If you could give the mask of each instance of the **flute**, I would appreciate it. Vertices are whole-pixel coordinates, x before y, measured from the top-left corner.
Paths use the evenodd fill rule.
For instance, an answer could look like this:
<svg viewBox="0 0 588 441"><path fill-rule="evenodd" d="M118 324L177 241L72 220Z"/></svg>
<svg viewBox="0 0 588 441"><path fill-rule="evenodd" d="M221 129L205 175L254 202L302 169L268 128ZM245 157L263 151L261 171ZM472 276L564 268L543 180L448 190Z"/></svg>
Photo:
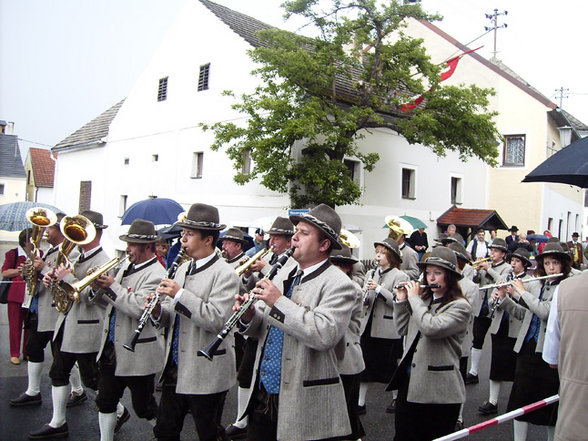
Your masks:
<svg viewBox="0 0 588 441"><path fill-rule="evenodd" d="M430 289L439 288L442 286L439 284L422 284L420 285L419 285L421 289L425 289L429 288ZM400 284L394 286L394 289L398 289L405 288L405 290L408 283L409 282L404 282Z"/></svg>
<svg viewBox="0 0 588 441"><path fill-rule="evenodd" d="M560 277L564 275L563 273L558 273L556 274L543 276L526 279L519 279L523 283L533 282L546 279ZM486 285L479 288L480 290L484 290L503 287L511 285L515 282L513 281L508 281L490 285Z"/></svg>
<svg viewBox="0 0 588 441"><path fill-rule="evenodd" d="M211 342L204 348L198 351L198 355L201 355L211 361L215 353L226 337L247 311L258 299L256 295L249 293L249 299L241 304L241 308L233 313L225 324L223 328ZM281 255L276 263L272 267L266 277L269 280L273 279L279 270L281 269L288 259L293 253L295 248L293 247L286 251Z"/></svg>

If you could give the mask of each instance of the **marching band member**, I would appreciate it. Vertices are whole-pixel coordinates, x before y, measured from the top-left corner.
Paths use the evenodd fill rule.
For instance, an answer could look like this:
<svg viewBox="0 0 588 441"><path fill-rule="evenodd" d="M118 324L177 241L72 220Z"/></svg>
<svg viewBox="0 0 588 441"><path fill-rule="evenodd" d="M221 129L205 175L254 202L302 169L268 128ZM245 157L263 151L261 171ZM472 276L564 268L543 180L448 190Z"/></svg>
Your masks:
<svg viewBox="0 0 588 441"><path fill-rule="evenodd" d="M420 272L418 268L417 263L419 260L418 253L407 244L406 238L406 234L400 234L396 240L398 244L401 259L401 263L400 270L407 274L411 280L416 280L419 276Z"/></svg>
<svg viewBox="0 0 588 441"><path fill-rule="evenodd" d="M440 287L426 288L422 293L419 281L411 281L397 292L397 302L394 308L394 321L400 334L406 336L406 346L402 360L386 390L398 389L395 419L395 441L412 440L430 440L453 432L458 416L460 405L465 399L465 387L459 368L462 345L472 308L458 285L461 276L457 269L456 255L447 247L436 247L425 261L417 263L424 271L426 283L430 285L436 284Z"/></svg>
<svg viewBox="0 0 588 441"><path fill-rule="evenodd" d="M488 293L484 289L480 294L478 301L473 305L473 310L475 314L473 328L473 346L471 352L471 364L470 369L466 377L465 384L474 384L479 382L478 369L482 353L482 348L486 334L491 324L491 320L488 316ZM512 268L504 259L508 250L505 240L497 237L489 247L492 261L478 264L479 269L478 274L481 286L495 283L505 278Z"/></svg>
<svg viewBox="0 0 588 441"><path fill-rule="evenodd" d="M155 290L166 273L155 254L155 245L159 239L152 222L141 219L134 219L127 233L118 238L127 243L126 252L130 263L119 270L115 277L105 274L101 275L94 283L98 288L94 301L107 303L103 321L104 325L97 359L99 372L98 391L96 402L98 408L101 441L112 441L115 433L130 416L126 407L121 417L117 419L117 406L127 387L130 391L134 410L137 416L154 422L157 412L157 404L154 397L154 377L163 367L163 336L148 323L144 329L133 353L122 347L133 334L138 325L138 320L142 315L146 297Z"/></svg>
<svg viewBox="0 0 588 441"><path fill-rule="evenodd" d="M224 428L219 424L227 391L235 384L235 363L232 333L217 351L212 362L196 354L198 348L202 348L219 332L230 315L234 297L239 292L240 282L234 270L216 254L215 247L219 233L226 226L219 223L219 215L216 207L200 203L191 206L185 218L176 224L182 228L182 246L192 261L179 267L173 280L164 278L157 289L158 294L167 296L153 311L152 315L159 325L169 327L166 340L165 365L162 376L163 386L154 433L158 440L179 441L186 413L191 410L200 441L215 441L224 437Z"/></svg>
<svg viewBox="0 0 588 441"><path fill-rule="evenodd" d="M251 265L250 270L244 274L246 282L247 291L251 291L259 280L268 274L270 269L277 261L291 246L291 239L294 234L294 226L288 218L282 217L277 217L268 232L269 236L269 247L273 247L273 251L266 257L267 261L261 258ZM237 420L225 430L228 438L235 440L247 437L247 426L248 416L238 419L245 414L247 404L248 392L252 381L253 369L258 342L255 338L250 337L245 340L245 345L243 349L243 356L238 368L237 380L239 385L237 393ZM295 264L293 259L288 259L284 267L288 267Z"/></svg>
<svg viewBox="0 0 588 441"><path fill-rule="evenodd" d="M409 276L399 269L402 261L398 243L389 237L381 241L374 243L378 268L375 274L369 279L370 272L366 275L367 281L363 288L367 290L367 296L364 301L365 312L362 320L361 335L361 344L366 368L361 375L361 384L358 403L361 414L366 412L365 400L369 386L373 382L388 383L397 366L397 362L402 356L402 340L396 329L393 320L394 302L396 291L395 286L409 281ZM394 400L389 407L389 413L394 412Z"/></svg>
<svg viewBox="0 0 588 441"><path fill-rule="evenodd" d="M247 243L244 237L244 232L236 228L229 228L222 238L221 238L223 255L225 256L225 260L234 268L237 268L246 256L243 250L243 246Z"/></svg>
<svg viewBox="0 0 588 441"><path fill-rule="evenodd" d="M482 415L489 415L497 413L498 409L497 405L502 383L506 381L510 382L514 380L516 360L516 354L513 349L522 324L521 320L514 315L510 314L499 306L496 290L493 291L493 300L490 304L490 317L492 321L489 330L491 334L492 352L489 380L489 398L477 409ZM517 248L514 252L507 254L506 259L512 267L512 272L507 275L507 281L518 279L525 280L530 278L526 271L531 265L529 250L523 248ZM540 285L531 283L526 289L538 297ZM512 291L512 286L506 289Z"/></svg>
<svg viewBox="0 0 588 441"><path fill-rule="evenodd" d="M52 341L53 334L59 313L52 305L52 295L50 290L43 284L39 282L37 294L32 297L29 307L29 313L30 333L26 344L29 360L27 364L28 380L27 390L18 397L9 401L11 406L16 407L39 405L43 402L40 391L40 385L44 359L44 351L47 344L51 343L51 351L54 352ZM43 257L36 257L33 268L39 272L39 281L54 268L59 252L59 247L64 239L59 223L65 215L57 212L57 222L46 229L47 241L51 246ZM78 252L74 250L70 255L71 260L77 259Z"/></svg>
<svg viewBox="0 0 588 441"><path fill-rule="evenodd" d="M358 295L351 317L351 321L345 335L345 353L342 360L339 361L339 371L345 392L346 403L351 427L351 435L346 438L357 441L366 433L361 423L358 406L361 373L365 368L360 342L362 314L363 305L361 296ZM330 254L330 262L341 270L352 280L353 266L359 261L351 253L350 248L343 244L341 250L332 250Z"/></svg>
<svg viewBox="0 0 588 441"><path fill-rule="evenodd" d="M297 267L290 271L280 271L272 282L266 278L259 281L253 292L261 301L242 316L240 325L243 332L256 337L262 343L258 347L254 371L255 385L250 388L248 440L328 440L349 435L351 431L347 409L341 404L345 402L344 389L339 374L336 359L343 354L344 335L348 328L351 315L358 294L358 288L346 275L328 262L329 250L341 248L338 239L342 221L332 208L322 204L307 213L289 217L297 228L292 240ZM238 309L247 296L238 296L234 309Z"/></svg>
<svg viewBox="0 0 588 441"><path fill-rule="evenodd" d="M96 356L100 348L100 342L97 337L102 329L102 309L90 301L89 295L92 288L86 287L80 294L80 302L75 302L67 314L59 314L53 335L54 357L50 372L52 383L53 415L51 421L40 429L29 434L29 439L47 439L68 436L68 429L66 418L66 411L69 395L69 385L70 373L75 363L77 362L82 380L85 386L97 391L98 383L98 373L96 361ZM108 226L103 224L103 217L100 213L88 210L80 213L94 224L96 235L92 241L81 246L81 252L72 273L62 265L44 277L43 282L48 287L52 278L64 281L71 284L85 277L90 269L108 262L109 258L103 250L100 244L102 232Z"/></svg>
<svg viewBox="0 0 588 441"><path fill-rule="evenodd" d="M539 292L532 292L519 280L514 280L512 293L508 296L506 286L496 291L501 301L499 308L503 308L511 314L516 315L523 321L514 348L517 355L514 381L509 400L507 411L519 408L558 393L559 387L558 372L550 368L542 358L543 346L547 321L553 295L561 281L568 277L572 261L570 255L556 242L548 242L541 253L536 258L537 263L536 276L542 276L563 273L560 277L544 280ZM549 441L554 440L554 431L557 418L557 403L556 403L515 418L514 423L514 441L525 441L527 435L528 423L546 426Z"/></svg>

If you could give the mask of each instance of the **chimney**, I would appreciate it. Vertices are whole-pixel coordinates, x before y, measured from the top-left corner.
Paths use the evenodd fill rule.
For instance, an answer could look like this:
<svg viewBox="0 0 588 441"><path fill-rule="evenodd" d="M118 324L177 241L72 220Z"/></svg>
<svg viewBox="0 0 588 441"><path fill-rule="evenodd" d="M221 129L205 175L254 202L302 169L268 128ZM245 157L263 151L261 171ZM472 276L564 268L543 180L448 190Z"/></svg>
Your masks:
<svg viewBox="0 0 588 441"><path fill-rule="evenodd" d="M559 134L560 138L560 141L562 148L565 147L571 143L572 129L572 127L568 126L564 126L562 127L558 127Z"/></svg>

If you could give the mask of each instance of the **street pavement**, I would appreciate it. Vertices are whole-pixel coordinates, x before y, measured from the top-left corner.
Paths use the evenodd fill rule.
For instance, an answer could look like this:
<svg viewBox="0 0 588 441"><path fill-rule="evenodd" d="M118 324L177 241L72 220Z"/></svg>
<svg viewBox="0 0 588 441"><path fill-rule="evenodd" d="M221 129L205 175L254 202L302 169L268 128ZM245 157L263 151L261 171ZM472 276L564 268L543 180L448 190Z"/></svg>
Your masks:
<svg viewBox="0 0 588 441"><path fill-rule="evenodd" d="M26 361L15 367L10 362L6 305L0 305L0 441L25 441L30 431L36 430L50 421L52 412L50 380L48 374L51 361L51 356L48 347L46 352L45 369L42 379L41 391L43 399L43 405L29 408L11 408L7 402L27 389L27 374ZM367 434L363 439L373 441L392 440L394 435L394 415L384 412L391 399L391 393L384 392L384 385L377 384L368 392L367 403L367 414L361 418ZM67 410L67 418L69 429L69 440L100 440L97 412L94 403L95 395L93 391L88 391L89 400L79 406ZM485 352L481 363L480 384L466 386L467 398L464 414L466 427L485 421L488 417L478 416L477 407L488 398L488 376L490 360L489 352L490 342L489 337L485 344ZM130 419L120 430L115 439L121 441L144 441L153 439L151 426L144 420L139 419L132 411L129 392L126 391L122 401L131 413ZM511 421L485 430L466 438L470 440L504 441L513 439ZM232 424L236 414L236 388L232 388L228 394L222 420L224 425ZM185 421L182 440L198 440L192 419L189 414ZM529 425L528 440L546 440L545 428ZM499 414L504 413L512 383L505 383L502 388L499 403Z"/></svg>

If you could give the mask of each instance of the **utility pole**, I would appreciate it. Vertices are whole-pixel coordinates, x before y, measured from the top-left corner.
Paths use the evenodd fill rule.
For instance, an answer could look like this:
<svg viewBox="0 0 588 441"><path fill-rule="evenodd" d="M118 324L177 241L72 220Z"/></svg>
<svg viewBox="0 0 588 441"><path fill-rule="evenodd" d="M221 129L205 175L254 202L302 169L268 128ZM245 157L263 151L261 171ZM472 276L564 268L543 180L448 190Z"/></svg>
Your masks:
<svg viewBox="0 0 588 441"><path fill-rule="evenodd" d="M566 94L569 93L569 88L560 87L559 89L555 89L556 95L556 99L557 97L559 100L559 106L560 110L562 107L564 97L565 98L569 98L569 95ZM558 93L559 95L558 97L557 95Z"/></svg>
<svg viewBox="0 0 588 441"><path fill-rule="evenodd" d="M506 15L509 13L506 10L500 13L499 14L498 9L494 9L493 14L485 14L485 17L490 20L491 20L492 26L485 26L485 30L488 31L494 30L494 38L493 57L496 58L497 50L497 30L501 28L507 28L507 24L498 25L498 17L502 15Z"/></svg>

